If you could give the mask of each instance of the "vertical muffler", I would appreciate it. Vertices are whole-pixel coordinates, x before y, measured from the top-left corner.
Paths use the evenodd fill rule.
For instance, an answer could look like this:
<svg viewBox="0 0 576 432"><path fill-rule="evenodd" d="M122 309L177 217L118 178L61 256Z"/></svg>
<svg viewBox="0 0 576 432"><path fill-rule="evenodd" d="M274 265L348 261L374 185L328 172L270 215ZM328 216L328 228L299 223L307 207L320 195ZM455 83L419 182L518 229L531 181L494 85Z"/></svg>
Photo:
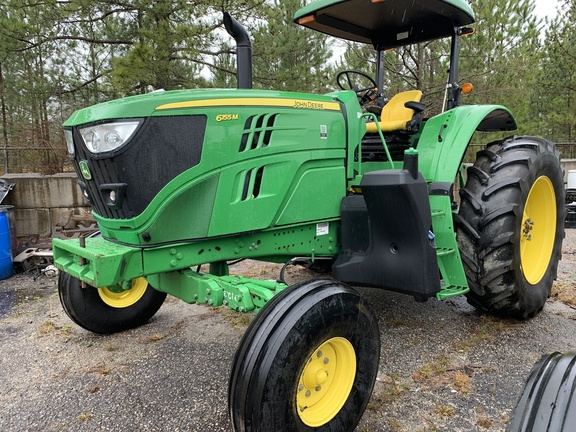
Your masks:
<svg viewBox="0 0 576 432"><path fill-rule="evenodd" d="M252 46L249 34L243 25L241 24L227 12L225 12L223 17L225 28L229 35L233 37L236 43L237 61L237 89L252 89Z"/></svg>

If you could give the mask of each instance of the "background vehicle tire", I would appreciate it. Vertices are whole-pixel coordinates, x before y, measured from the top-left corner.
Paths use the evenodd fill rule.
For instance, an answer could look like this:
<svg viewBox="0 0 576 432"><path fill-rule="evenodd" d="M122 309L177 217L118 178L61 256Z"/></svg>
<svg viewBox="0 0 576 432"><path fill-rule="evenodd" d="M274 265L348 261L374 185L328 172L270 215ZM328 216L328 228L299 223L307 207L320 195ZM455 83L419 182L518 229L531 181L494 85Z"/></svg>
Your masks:
<svg viewBox="0 0 576 432"><path fill-rule="evenodd" d="M566 432L573 431L576 425L576 400L574 396L576 385L576 353L562 353L555 352L543 356L535 365L525 385L506 432Z"/></svg>
<svg viewBox="0 0 576 432"><path fill-rule="evenodd" d="M377 320L358 293L344 284L330 280L316 280L293 285L276 296L261 310L247 330L237 350L233 364L229 387L229 410L235 432L291 431L352 431L359 422L370 398L378 370L380 342Z"/></svg>
<svg viewBox="0 0 576 432"><path fill-rule="evenodd" d="M562 241L564 236L564 216L565 212L563 174L558 153L551 142L541 139L529 137L514 137L488 144L484 150L478 152L475 164L468 168L468 179L466 185L460 192L461 202L459 213L455 216L456 234L470 289L468 296L469 303L482 310L501 316L520 318L531 318L543 308L557 274L557 266L561 256Z"/></svg>
<svg viewBox="0 0 576 432"><path fill-rule="evenodd" d="M81 281L64 272L60 272L58 284L59 297L64 310L74 323L94 333L107 334L115 333L139 326L147 322L159 309L163 303L167 294L156 290L150 286L145 279L140 278L132 280L132 289L121 293L115 293L107 288L81 287Z"/></svg>

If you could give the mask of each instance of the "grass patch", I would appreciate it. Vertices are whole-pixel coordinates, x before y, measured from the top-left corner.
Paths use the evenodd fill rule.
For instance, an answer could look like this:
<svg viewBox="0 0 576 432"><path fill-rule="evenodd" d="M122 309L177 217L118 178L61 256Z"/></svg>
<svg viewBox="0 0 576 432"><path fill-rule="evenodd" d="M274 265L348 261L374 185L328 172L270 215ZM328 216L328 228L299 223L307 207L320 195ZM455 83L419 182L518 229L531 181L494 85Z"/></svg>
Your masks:
<svg viewBox="0 0 576 432"><path fill-rule="evenodd" d="M450 364L450 360L447 354L442 354L435 357L430 361L422 366L415 372L413 377L415 381L422 382L437 382L441 381L445 383L445 379L448 372L448 367Z"/></svg>
<svg viewBox="0 0 576 432"><path fill-rule="evenodd" d="M462 394L469 394L471 391L471 377L465 373L460 371L456 371L453 376L453 384L456 389Z"/></svg>
<svg viewBox="0 0 576 432"><path fill-rule="evenodd" d="M424 326L423 323L415 319L413 319L397 316L395 316L386 320L394 327L404 327L412 329L421 328Z"/></svg>
<svg viewBox="0 0 576 432"><path fill-rule="evenodd" d="M87 369L86 373L94 373L105 376L109 374L112 370L103 363L99 363Z"/></svg>
<svg viewBox="0 0 576 432"><path fill-rule="evenodd" d="M383 403L392 403L397 400L410 389L410 385L407 383L398 383L394 382L393 384L387 386L386 390L383 394Z"/></svg>
<svg viewBox="0 0 576 432"><path fill-rule="evenodd" d="M517 321L509 319L504 319L486 315L481 317L479 322L475 329L471 332L470 336L463 340L455 342L454 349L459 352L466 352L484 342L492 340L509 331L513 327L520 325Z"/></svg>
<svg viewBox="0 0 576 432"><path fill-rule="evenodd" d="M440 416L441 417L446 418L454 416L455 412L455 409L448 405L440 404L436 406L434 411L436 415Z"/></svg>
<svg viewBox="0 0 576 432"><path fill-rule="evenodd" d="M484 409L480 408L475 408L475 412L477 416L476 420L476 424L481 427L486 429L490 429L493 425L494 421L488 417Z"/></svg>
<svg viewBox="0 0 576 432"><path fill-rule="evenodd" d="M470 367L456 367L451 365L450 358L447 354L442 354L433 358L427 363L423 365L414 373L413 378L417 382L430 385L436 387L448 386L456 390L459 394L466 395L472 392L472 380Z"/></svg>
<svg viewBox="0 0 576 432"><path fill-rule="evenodd" d="M410 390L411 386L410 382L401 382L398 376L391 375L383 377L383 379L377 381L369 403L366 410L376 413L381 410L383 406L391 404L395 402L403 396L407 392Z"/></svg>
<svg viewBox="0 0 576 432"><path fill-rule="evenodd" d="M44 335L47 334L54 332L56 328L56 326L54 322L50 320L46 321L41 325L39 329L39 333Z"/></svg>
<svg viewBox="0 0 576 432"><path fill-rule="evenodd" d="M226 307L220 308L220 309L220 310L228 323L234 328L243 329L247 327L252 321L255 316L255 314L251 312L246 312L244 313L235 311Z"/></svg>
<svg viewBox="0 0 576 432"><path fill-rule="evenodd" d="M72 324L67 324L63 326L58 326L55 322L51 320L47 320L39 327L38 332L41 335L46 335L58 332L63 336L67 337L71 335L72 331Z"/></svg>
<svg viewBox="0 0 576 432"><path fill-rule="evenodd" d="M392 419L387 419L386 423L387 423L389 428L393 431L398 432L402 431L404 429L399 421Z"/></svg>
<svg viewBox="0 0 576 432"><path fill-rule="evenodd" d="M152 343L157 342L167 337L165 334L161 333L156 333L154 334L143 338L143 341L146 343Z"/></svg>
<svg viewBox="0 0 576 432"><path fill-rule="evenodd" d="M84 422L85 421L89 421L92 417L93 416L91 413L87 412L82 412L78 417L78 421Z"/></svg>
<svg viewBox="0 0 576 432"><path fill-rule="evenodd" d="M70 335L72 332L72 324L66 324L60 328L60 333L65 336L70 336Z"/></svg>
<svg viewBox="0 0 576 432"><path fill-rule="evenodd" d="M493 420L487 417L481 416L479 416L476 422L478 426L483 427L481 428L489 429L491 428L493 424Z"/></svg>
<svg viewBox="0 0 576 432"><path fill-rule="evenodd" d="M171 329L177 332L181 332L183 329L187 327L189 319L188 317L181 319L171 326Z"/></svg>
<svg viewBox="0 0 576 432"><path fill-rule="evenodd" d="M572 306L576 306L576 273L572 273L570 276L568 281L555 281L553 285L551 293L552 297L568 305Z"/></svg>

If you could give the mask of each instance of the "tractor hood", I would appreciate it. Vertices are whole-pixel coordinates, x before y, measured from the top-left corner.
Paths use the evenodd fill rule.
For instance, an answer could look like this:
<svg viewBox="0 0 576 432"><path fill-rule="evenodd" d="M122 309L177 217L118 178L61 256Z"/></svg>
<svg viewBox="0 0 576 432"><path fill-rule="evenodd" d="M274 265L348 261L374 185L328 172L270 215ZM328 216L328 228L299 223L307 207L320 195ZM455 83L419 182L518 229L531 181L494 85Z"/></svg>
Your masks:
<svg viewBox="0 0 576 432"><path fill-rule="evenodd" d="M317 0L297 11L294 17L295 22L308 28L340 38L363 43L369 43L378 49L387 49L435 39L452 36L455 28L465 26L474 22L473 11L465 0Z"/></svg>

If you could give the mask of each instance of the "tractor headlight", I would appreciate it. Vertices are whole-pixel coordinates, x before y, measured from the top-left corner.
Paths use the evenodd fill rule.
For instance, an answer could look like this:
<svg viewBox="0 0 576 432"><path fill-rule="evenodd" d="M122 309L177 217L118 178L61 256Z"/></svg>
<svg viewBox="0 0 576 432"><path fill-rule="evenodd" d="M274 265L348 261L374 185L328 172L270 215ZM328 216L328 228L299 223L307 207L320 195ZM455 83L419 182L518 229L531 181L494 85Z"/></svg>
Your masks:
<svg viewBox="0 0 576 432"><path fill-rule="evenodd" d="M74 156L75 151L73 139L73 135L72 131L68 129L64 129L64 134L68 152L70 156Z"/></svg>
<svg viewBox="0 0 576 432"><path fill-rule="evenodd" d="M129 141L141 123L141 119L134 119L136 120L99 124L78 129L89 151L93 153L104 153L116 150Z"/></svg>

